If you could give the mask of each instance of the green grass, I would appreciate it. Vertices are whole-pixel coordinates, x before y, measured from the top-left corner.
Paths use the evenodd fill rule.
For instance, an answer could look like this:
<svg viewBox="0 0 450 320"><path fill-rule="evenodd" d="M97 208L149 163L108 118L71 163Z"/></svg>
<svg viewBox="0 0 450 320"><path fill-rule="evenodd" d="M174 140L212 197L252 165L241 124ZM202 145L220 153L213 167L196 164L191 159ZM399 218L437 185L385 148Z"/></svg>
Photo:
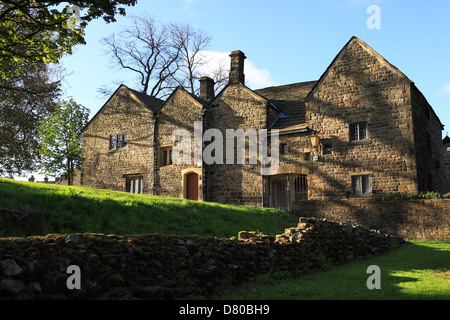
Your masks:
<svg viewBox="0 0 450 320"><path fill-rule="evenodd" d="M223 287L214 298L219 300L226 299L233 300L237 299L254 300L262 299L273 300L407 300L417 299L426 300L450 300L450 241L422 241L411 243L386 255L371 257L365 260L321 271L317 271L301 277L295 278L285 273L266 275L251 283L247 283L238 289ZM368 290L366 283L367 279L371 274L366 273L369 265L376 265L380 267L381 273L381 289Z"/></svg>
<svg viewBox="0 0 450 320"><path fill-rule="evenodd" d="M32 208L43 213L43 235L50 233L83 233L88 232L110 234L143 234L154 233L224 237L232 237L242 230L254 230L270 235L282 234L286 227L295 226L298 221L298 217L283 211L268 209L259 209L252 207L191 201L173 198L137 195L127 193L78 187L68 187L15 181L0 178L0 203L15 207ZM384 256L371 257L365 260L337 267L324 263L324 269L295 279L285 273L265 275L258 280L243 285L237 289L224 286L218 292L215 299L276 300L331 300L341 299L350 300L439 299L450 299L450 241L413 242ZM381 290L369 290L365 284L369 276L366 272L368 265L378 265L381 270ZM11 236L24 236L18 231L8 235L0 229L0 237Z"/></svg>
<svg viewBox="0 0 450 320"><path fill-rule="evenodd" d="M159 196L137 195L121 192L80 187L72 187L23 182L0 178L0 203L13 207L31 208L43 213L43 235L51 233L85 233L89 232L120 235L127 234L144 234L153 233L225 237L229 238L237 235L240 230L259 231L268 235L283 234L285 227L294 226L298 223L298 217L287 212L273 209L261 209L247 206L231 205L192 201ZM0 237L11 236L21 236L21 233L7 234L0 229Z"/></svg>

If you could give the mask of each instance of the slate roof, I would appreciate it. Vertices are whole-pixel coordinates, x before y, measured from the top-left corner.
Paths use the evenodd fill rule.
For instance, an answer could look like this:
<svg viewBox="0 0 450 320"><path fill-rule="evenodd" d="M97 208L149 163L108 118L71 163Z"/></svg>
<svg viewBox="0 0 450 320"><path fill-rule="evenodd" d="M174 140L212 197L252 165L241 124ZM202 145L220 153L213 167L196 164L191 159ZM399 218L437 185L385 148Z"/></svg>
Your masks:
<svg viewBox="0 0 450 320"><path fill-rule="evenodd" d="M163 100L153 97L150 96L143 93L127 87L132 93L148 107L151 111L156 112L159 108L164 102Z"/></svg>
<svg viewBox="0 0 450 320"><path fill-rule="evenodd" d="M275 123L272 128L284 131L294 130L304 126L306 122L305 116L306 112L305 103L305 98L316 84L318 81L307 81L309 82L304 82L287 85L277 86L254 90L254 92L267 99L281 112L281 116Z"/></svg>

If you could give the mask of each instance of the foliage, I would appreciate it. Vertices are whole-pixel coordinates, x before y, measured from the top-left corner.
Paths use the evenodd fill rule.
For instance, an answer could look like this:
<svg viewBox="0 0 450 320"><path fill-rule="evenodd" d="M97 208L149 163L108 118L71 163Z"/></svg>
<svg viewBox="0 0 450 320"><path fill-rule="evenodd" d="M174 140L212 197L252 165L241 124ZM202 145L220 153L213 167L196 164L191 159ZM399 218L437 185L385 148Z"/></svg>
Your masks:
<svg viewBox="0 0 450 320"><path fill-rule="evenodd" d="M202 202L158 196L139 195L130 193L71 186L73 187L24 182L20 182L0 178L0 203L13 207L28 207L43 213L43 234L54 233L81 233L90 232L108 234L147 234L151 233L227 237L237 236L239 231L246 230L259 230L265 234L272 235L283 233L286 226L298 223L298 217L288 212L272 209L266 209L244 206Z"/></svg>
<svg viewBox="0 0 450 320"><path fill-rule="evenodd" d="M0 80L0 137L0 175L5 176L11 176L15 174L22 174L22 171L33 171L37 157L36 153L37 143L37 127L40 122L47 117L53 108L54 104L53 102L59 94L59 81L52 80L54 77L54 70L42 63L38 63L30 67L27 71L18 76L13 77L8 80Z"/></svg>
<svg viewBox="0 0 450 320"><path fill-rule="evenodd" d="M125 9L119 5L134 5L138 0L55 1L13 0L0 1L0 66L0 78L8 80L12 77L24 73L30 66L40 62L47 63L57 63L64 53L72 54L72 46L78 44L85 44L84 31L89 21L101 17L107 22L114 22L116 14L125 15ZM77 6L81 10L85 9L86 13L80 16L80 23L69 27L74 15L67 10L68 6L62 7L66 3Z"/></svg>
<svg viewBox="0 0 450 320"><path fill-rule="evenodd" d="M403 193L396 193L385 195L377 195L375 196L375 200L379 201L384 200L400 200L421 199L450 199L450 193L443 194L436 192L426 191L428 192L421 192L417 194Z"/></svg>
<svg viewBox="0 0 450 320"><path fill-rule="evenodd" d="M88 121L89 111L90 110L78 104L70 97L69 101L63 101L57 106L52 114L39 125L38 130L40 140L38 148L42 169L44 173L51 175L67 173L69 185L72 184L74 169L81 167L81 156L82 130Z"/></svg>

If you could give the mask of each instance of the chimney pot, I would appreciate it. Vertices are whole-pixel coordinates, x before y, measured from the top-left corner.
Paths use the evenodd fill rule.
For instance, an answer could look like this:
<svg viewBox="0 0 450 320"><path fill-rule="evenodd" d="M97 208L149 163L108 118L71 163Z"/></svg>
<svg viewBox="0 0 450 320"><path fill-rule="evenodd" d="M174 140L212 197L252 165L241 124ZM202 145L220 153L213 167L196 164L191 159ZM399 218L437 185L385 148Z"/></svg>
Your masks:
<svg viewBox="0 0 450 320"><path fill-rule="evenodd" d="M245 83L244 65L244 61L246 58L245 54L241 51L240 50L236 50L236 51L231 52L230 56L231 58L231 67L229 79L229 83L237 83L239 82L243 84Z"/></svg>
<svg viewBox="0 0 450 320"><path fill-rule="evenodd" d="M214 85L215 85L214 80L210 78L205 76L200 78L200 93L199 97L204 100L208 102L213 99L215 98Z"/></svg>

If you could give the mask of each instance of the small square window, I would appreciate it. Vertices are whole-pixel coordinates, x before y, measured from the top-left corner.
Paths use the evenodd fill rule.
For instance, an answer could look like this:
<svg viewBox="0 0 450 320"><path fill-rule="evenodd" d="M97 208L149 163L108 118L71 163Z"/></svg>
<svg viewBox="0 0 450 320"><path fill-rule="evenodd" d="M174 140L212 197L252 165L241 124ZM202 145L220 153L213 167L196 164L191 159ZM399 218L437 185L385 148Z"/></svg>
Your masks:
<svg viewBox="0 0 450 320"><path fill-rule="evenodd" d="M350 124L350 141L356 141L367 140L368 138L368 127L367 123L363 122L361 123L356 123Z"/></svg>
<svg viewBox="0 0 450 320"><path fill-rule="evenodd" d="M366 195L371 194L372 190L371 185L371 176L369 175L355 175L357 176L352 176L352 191L353 195Z"/></svg>
<svg viewBox="0 0 450 320"><path fill-rule="evenodd" d="M285 143L281 144L280 145L280 154L288 154L288 145Z"/></svg>
<svg viewBox="0 0 450 320"><path fill-rule="evenodd" d="M171 146L169 147L162 147L160 150L160 165L161 167L165 166L172 165L172 148Z"/></svg>
<svg viewBox="0 0 450 320"><path fill-rule="evenodd" d="M126 192L138 194L143 194L143 177L141 176L137 177L127 177L126 180Z"/></svg>
<svg viewBox="0 0 450 320"><path fill-rule="evenodd" d="M119 133L121 134L116 134L110 135L110 139L109 150L119 149L124 148L128 145L128 134L126 133Z"/></svg>
<svg viewBox="0 0 450 320"><path fill-rule="evenodd" d="M324 144L323 147L323 154L326 155L331 155L333 150L332 145L333 144Z"/></svg>

